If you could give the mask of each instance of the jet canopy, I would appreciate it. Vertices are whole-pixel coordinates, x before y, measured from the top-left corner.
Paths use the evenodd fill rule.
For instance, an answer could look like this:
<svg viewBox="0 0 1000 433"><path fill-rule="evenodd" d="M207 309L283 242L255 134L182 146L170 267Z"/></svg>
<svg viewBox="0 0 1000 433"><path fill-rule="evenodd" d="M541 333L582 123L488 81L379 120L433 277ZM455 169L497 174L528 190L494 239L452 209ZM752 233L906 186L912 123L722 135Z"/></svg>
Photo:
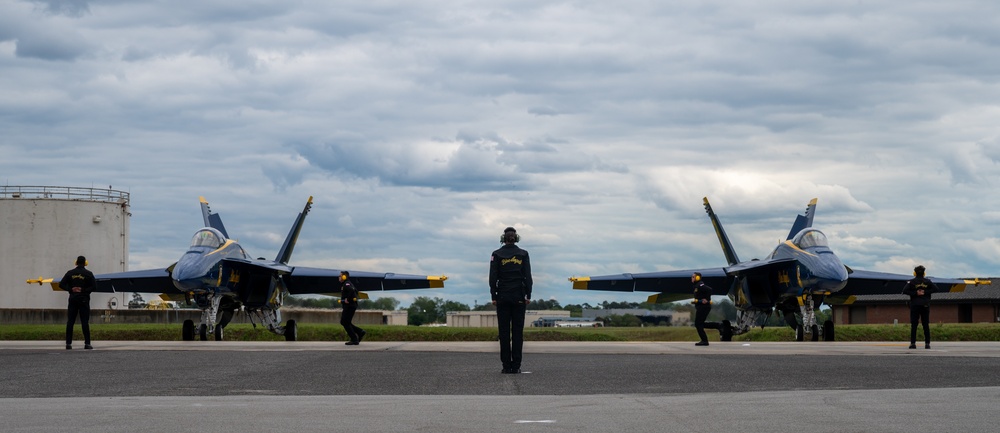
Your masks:
<svg viewBox="0 0 1000 433"><path fill-rule="evenodd" d="M793 238L792 242L798 247L803 249L813 247L829 247L827 238L821 231L814 229L803 229Z"/></svg>
<svg viewBox="0 0 1000 433"><path fill-rule="evenodd" d="M219 230L207 227L196 232L191 241L191 247L206 247L216 249L222 246L225 242L225 238Z"/></svg>

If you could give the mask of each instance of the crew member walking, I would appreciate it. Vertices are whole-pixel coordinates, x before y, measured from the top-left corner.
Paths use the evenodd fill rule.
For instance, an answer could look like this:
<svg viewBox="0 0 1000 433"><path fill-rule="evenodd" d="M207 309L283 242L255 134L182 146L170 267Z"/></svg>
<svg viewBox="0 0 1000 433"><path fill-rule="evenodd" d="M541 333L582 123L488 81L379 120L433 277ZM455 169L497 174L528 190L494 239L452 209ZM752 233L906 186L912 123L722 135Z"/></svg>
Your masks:
<svg viewBox="0 0 1000 433"><path fill-rule="evenodd" d="M77 316L79 317L85 342L85 349L92 349L89 325L90 311L90 294L95 288L95 281L94 274L86 268L87 260L84 256L78 256L75 263L76 267L68 271L59 282L60 289L69 292L68 309L67 307L68 319L66 329L66 350L72 349L73 330Z"/></svg>
<svg viewBox="0 0 1000 433"><path fill-rule="evenodd" d="M914 278L908 281L904 287L903 294L910 296L909 307L910 305L910 320L911 324L910 343L909 349L916 349L916 337L918 321L922 324L925 345L925 349L930 349L929 314L931 295L939 290L937 286L925 277L925 267L919 264L914 270Z"/></svg>
<svg viewBox="0 0 1000 433"><path fill-rule="evenodd" d="M489 283L492 302L497 308L502 374L517 374L521 372L524 321L527 304L530 302L533 284L529 256L528 252L515 245L521 239L513 227L507 227L500 239L503 246L492 253L490 264Z"/></svg>
<svg viewBox="0 0 1000 433"><path fill-rule="evenodd" d="M341 271L339 279L341 284L341 294L342 314L340 323L344 328L350 339L345 345L358 345L367 333L364 330L352 324L353 318L357 309L358 299L359 293L350 280L348 271Z"/></svg>
<svg viewBox="0 0 1000 433"><path fill-rule="evenodd" d="M694 285L695 321L695 326L700 339L696 346L709 346L707 335L704 329L706 320L712 308L711 302L712 288L704 283L700 273L696 272L691 275L691 281Z"/></svg>

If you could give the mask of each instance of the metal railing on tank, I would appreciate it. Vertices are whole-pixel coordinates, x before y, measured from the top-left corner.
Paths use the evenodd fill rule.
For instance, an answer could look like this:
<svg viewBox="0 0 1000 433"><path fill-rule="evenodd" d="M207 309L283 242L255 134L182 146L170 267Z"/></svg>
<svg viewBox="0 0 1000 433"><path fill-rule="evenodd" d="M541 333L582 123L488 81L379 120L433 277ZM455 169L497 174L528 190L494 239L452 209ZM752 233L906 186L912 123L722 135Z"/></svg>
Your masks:
<svg viewBox="0 0 1000 433"><path fill-rule="evenodd" d="M116 203L129 203L129 193L109 188L97 188L50 186L0 186L0 199L56 199L79 200L96 201Z"/></svg>

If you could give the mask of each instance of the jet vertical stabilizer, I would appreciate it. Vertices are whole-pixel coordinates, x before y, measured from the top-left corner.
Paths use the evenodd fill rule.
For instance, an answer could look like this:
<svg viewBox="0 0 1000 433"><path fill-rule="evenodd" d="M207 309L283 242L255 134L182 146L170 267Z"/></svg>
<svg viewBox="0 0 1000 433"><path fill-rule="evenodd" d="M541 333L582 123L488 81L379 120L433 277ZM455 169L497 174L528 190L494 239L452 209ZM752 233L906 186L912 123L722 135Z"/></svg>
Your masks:
<svg viewBox="0 0 1000 433"><path fill-rule="evenodd" d="M219 215L211 212L208 202L204 197L200 196L199 198L201 205L205 227L211 227L219 230L228 240L229 236L225 228Z"/></svg>
<svg viewBox="0 0 1000 433"><path fill-rule="evenodd" d="M804 215L797 215L796 219L790 231L786 240L791 240L803 229L812 227L815 210L817 202L817 198L813 198L809 203L806 211Z"/></svg>
<svg viewBox="0 0 1000 433"><path fill-rule="evenodd" d="M310 196L303 210L298 216L289 233L288 234L284 243L279 251L275 261L286 265L290 259L291 255L307 214L311 208L313 197Z"/></svg>
<svg viewBox="0 0 1000 433"><path fill-rule="evenodd" d="M704 197L703 200L706 211L717 233L723 251L730 266L740 263L740 261L735 251L718 218L712 209L707 197Z"/></svg>

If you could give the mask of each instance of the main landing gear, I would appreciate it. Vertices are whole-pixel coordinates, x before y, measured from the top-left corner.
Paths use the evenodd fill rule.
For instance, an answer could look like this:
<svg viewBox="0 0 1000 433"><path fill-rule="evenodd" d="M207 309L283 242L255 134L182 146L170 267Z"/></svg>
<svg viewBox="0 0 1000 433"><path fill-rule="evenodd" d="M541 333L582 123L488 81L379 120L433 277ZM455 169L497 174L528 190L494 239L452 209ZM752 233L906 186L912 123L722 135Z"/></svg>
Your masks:
<svg viewBox="0 0 1000 433"><path fill-rule="evenodd" d="M822 330L823 331L820 335L820 328L817 324L816 320L813 296L810 294L806 294L801 299L799 308L802 318L802 323L795 323L794 314L790 311L786 311L786 321L790 324L794 324L796 341L805 341L807 334L811 341L819 341L822 334L823 341L834 341L834 325L832 320L827 320L823 323Z"/></svg>
<svg viewBox="0 0 1000 433"><path fill-rule="evenodd" d="M208 341L208 334L214 334L216 341L222 341L225 327L221 324L215 327L214 332L209 333L207 325L201 324L196 326L192 320L188 319L183 322L182 329L182 337L183 341L194 341L197 328L197 334L200 341ZM286 341L297 341L297 324L295 320L288 320L285 326L281 328Z"/></svg>

